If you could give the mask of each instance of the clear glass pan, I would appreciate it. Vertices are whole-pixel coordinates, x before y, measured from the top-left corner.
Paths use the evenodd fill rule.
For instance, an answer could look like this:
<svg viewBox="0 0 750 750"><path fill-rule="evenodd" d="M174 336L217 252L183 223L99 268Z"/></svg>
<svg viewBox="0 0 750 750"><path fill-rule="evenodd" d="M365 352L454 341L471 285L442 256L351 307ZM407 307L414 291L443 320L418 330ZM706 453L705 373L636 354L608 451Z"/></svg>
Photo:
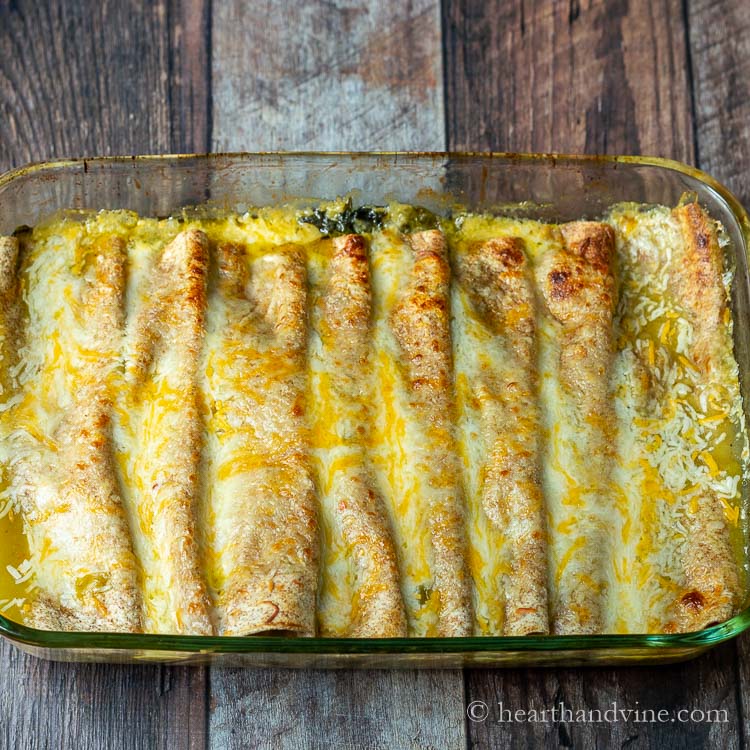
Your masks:
<svg viewBox="0 0 750 750"><path fill-rule="evenodd" d="M598 217L610 204L621 201L675 205L685 191L690 191L726 229L736 273L732 296L736 353L746 411L750 378L750 326L742 325L750 313L750 283L747 256L750 222L745 211L727 189L702 172L677 162L653 158L500 154L394 153L270 153L97 158L32 165L0 176L0 233L7 234L22 225L31 225L62 209L131 209L145 215L166 216L186 207L205 203L230 210L293 200L331 199L353 191L361 202L380 203L393 199L442 211L457 203L474 210L504 211L509 204L523 203L523 215L554 221ZM28 628L0 616L0 634L25 651L47 659L75 661L215 663L252 666L323 667L451 667L465 665L562 665L673 662L691 657L750 628L750 606L729 621L697 633L661 635L550 636L407 639L345 639L254 637L237 638L52 632Z"/></svg>

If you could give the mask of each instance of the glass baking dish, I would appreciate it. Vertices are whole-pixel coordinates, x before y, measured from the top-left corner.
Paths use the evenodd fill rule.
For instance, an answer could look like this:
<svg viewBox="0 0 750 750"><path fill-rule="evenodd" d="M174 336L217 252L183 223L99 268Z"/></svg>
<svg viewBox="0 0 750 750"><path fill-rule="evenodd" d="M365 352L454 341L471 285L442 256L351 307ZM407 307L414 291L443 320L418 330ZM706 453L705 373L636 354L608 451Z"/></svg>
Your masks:
<svg viewBox="0 0 750 750"><path fill-rule="evenodd" d="M9 234L21 225L31 225L62 209L130 209L144 215L166 216L187 207L203 204L232 211L279 202L330 199L352 192L360 202L378 204L393 199L443 212L457 203L476 211L508 212L551 221L599 217L609 205L622 201L675 205L685 191L693 192L714 218L723 223L730 241L728 251L736 269L732 293L733 315L738 323L750 315L750 282L747 259L750 220L733 194L706 174L680 163L654 158L503 154L395 153L269 153L115 157L53 162L23 167L0 177L0 234ZM688 634L371 639L290 638L277 636L223 637L55 632L32 629L0 616L0 634L24 651L50 660L75 661L210 663L255 666L322 667L425 667L614 664L668 662L688 659L750 628L750 606L728 621L702 631ZM746 416L750 381L750 326L736 324L733 331ZM742 497L747 509L747 486Z"/></svg>

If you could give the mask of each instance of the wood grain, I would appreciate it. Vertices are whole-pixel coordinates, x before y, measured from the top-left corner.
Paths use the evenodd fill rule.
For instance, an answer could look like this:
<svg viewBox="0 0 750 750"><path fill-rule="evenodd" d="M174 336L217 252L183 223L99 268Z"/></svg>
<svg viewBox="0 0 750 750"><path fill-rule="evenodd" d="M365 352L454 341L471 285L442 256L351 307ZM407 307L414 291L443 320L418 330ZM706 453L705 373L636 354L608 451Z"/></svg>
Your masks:
<svg viewBox="0 0 750 750"><path fill-rule="evenodd" d="M491 710L487 721L471 724L471 747L480 750L487 748L514 748L573 747L585 750L602 747L675 749L712 747L735 748L743 746L737 721L737 695L735 689L734 650L731 644L725 644L697 660L678 665L646 668L559 670L470 671L467 678L468 700L484 700ZM501 713L500 701L505 711L559 708L561 703L574 712L581 709L653 711L656 718L662 710L664 721L602 721L590 723L581 721L509 722L508 713ZM683 709L718 712L711 715L712 721L698 721L699 714L683 716L675 713ZM649 713L642 713L641 719L650 719Z"/></svg>
<svg viewBox="0 0 750 750"><path fill-rule="evenodd" d="M746 0L724 0L720 4L706 0L690 0L687 4L695 112L695 127L699 166L722 181L736 193L746 207L750 201L750 51L750 16Z"/></svg>
<svg viewBox="0 0 750 750"><path fill-rule="evenodd" d="M208 82L206 42L200 25L207 13L207 2L195 0L143 3L136 0L68 3L59 1L44 3L28 2L0 3L0 122L0 164L5 168L52 157L206 150L208 133Z"/></svg>
<svg viewBox="0 0 750 750"><path fill-rule="evenodd" d="M239 0L215 3L212 30L213 131L214 147L219 150L334 150L443 149L445 145L440 37L440 6L438 0L382 0L366 4L349 0L316 0L304 3L281 3L270 0L249 3Z"/></svg>
<svg viewBox="0 0 750 750"><path fill-rule="evenodd" d="M166 7L166 23L169 34L167 69L169 120L169 150L174 153L195 153L208 152L211 146L212 105L210 48L211 22L211 0L168 0Z"/></svg>
<svg viewBox="0 0 750 750"><path fill-rule="evenodd" d="M225 750L245 750L265 748L307 748L311 750L333 748L373 748L439 750L462 750L467 746L464 731L465 705L461 673L433 671L326 671L248 670L212 670L210 747ZM460 689L445 678L454 674Z"/></svg>
<svg viewBox="0 0 750 750"><path fill-rule="evenodd" d="M744 747L747 747L750 736L750 638L746 632L737 638L734 644L735 648L735 658L738 672L735 686L738 702L740 729Z"/></svg>
<svg viewBox="0 0 750 750"><path fill-rule="evenodd" d="M529 2L525 0L491 0L479 4L468 0L448 0L444 5L446 92L446 116L449 148L458 150L555 151L565 153L638 153L660 155L692 162L693 157L687 53L680 0L570 0L566 2Z"/></svg>
<svg viewBox="0 0 750 750"><path fill-rule="evenodd" d="M202 750L205 746L205 725L206 707L205 670L186 667L136 666L50 663L25 655L3 641L0 645L0 746L3 750L35 750L65 748L80 750L141 750L145 748L166 748L178 750Z"/></svg>
<svg viewBox="0 0 750 750"><path fill-rule="evenodd" d="M746 209L750 203L750 142L748 127L750 120L750 18L745 0L724 0L720 6L707 0L689 0L686 4L695 119L698 165L733 190ZM742 735L745 745L750 737L750 639L746 635L738 638L735 645L739 672L736 689L739 702Z"/></svg>
<svg viewBox="0 0 750 750"><path fill-rule="evenodd" d="M38 3L0 1L0 171L34 160L81 155L207 150L209 82L208 55L204 31L209 4L201 0L164 0L153 3L99 1ZM207 670L151 666L136 667L47 663L25 656L3 641L0 645L0 748L41 748L203 748L205 744Z"/></svg>

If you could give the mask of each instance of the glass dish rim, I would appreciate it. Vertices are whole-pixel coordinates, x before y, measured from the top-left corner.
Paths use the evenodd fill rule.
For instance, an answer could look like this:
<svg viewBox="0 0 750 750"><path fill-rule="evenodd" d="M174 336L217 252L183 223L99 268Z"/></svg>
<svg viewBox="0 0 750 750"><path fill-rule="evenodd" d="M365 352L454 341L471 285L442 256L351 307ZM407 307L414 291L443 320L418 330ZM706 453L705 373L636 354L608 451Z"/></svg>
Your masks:
<svg viewBox="0 0 750 750"><path fill-rule="evenodd" d="M750 604L726 622L699 631L670 634L640 634L558 635L378 638L335 638L250 635L246 636L202 636L132 633L107 633L80 631L51 631L34 628L13 621L0 614L0 635L14 642L37 648L63 651L68 649L120 651L251 654L277 653L338 654L457 654L476 653L614 650L624 648L663 651L677 649L700 649L713 646L735 637L750 628ZM655 156L469 151L261 151L257 152L223 152L97 156L33 162L0 174L0 189L17 178L45 171L61 171L91 164L132 164L226 159L235 160L270 157L283 159L377 157L411 160L459 160L486 159L512 163L542 162L554 167L559 164L650 166L680 172L698 180L710 188L728 208L741 229L745 246L741 249L747 256L750 243L750 218L740 202L728 188L704 171L679 161Z"/></svg>

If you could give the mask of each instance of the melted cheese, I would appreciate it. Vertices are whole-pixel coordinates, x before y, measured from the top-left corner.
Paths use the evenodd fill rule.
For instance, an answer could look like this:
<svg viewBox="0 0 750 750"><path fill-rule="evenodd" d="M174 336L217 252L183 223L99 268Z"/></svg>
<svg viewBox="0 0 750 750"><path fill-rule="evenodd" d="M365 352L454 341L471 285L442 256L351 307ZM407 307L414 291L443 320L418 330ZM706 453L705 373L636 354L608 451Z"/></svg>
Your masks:
<svg viewBox="0 0 750 750"><path fill-rule="evenodd" d="M538 318L538 370L542 447L542 481L549 535L548 590L552 607L563 577L574 565L583 581L588 565L581 552L597 533L604 542L602 569L586 580L602 595L603 629L610 632L662 632L668 624L670 603L684 585L683 552L688 538L685 521L705 490L720 498L737 561L745 561L747 514L741 496L748 451L736 364L731 355L731 317L722 333L727 376L709 386L700 384L690 357L691 327L679 305L669 299L667 277L679 231L669 209L619 206L606 217L616 232L620 299L615 322L616 355L610 378L615 410L615 451L609 503L596 504L583 481L587 458L579 440L581 428L567 406L557 374L560 335L553 320ZM403 236L390 228L369 237L372 293L371 391L364 411L350 403L352 422L368 414L367 437L357 449L342 439L343 414L331 412L330 369L314 329L308 336L307 419L311 427L310 456L317 479L322 557L317 619L325 633L344 634L358 611L356 550L346 543L335 509L326 501L335 474L364 460L384 505L398 560L401 590L411 636L437 633L440 603L435 591L435 563L425 502L429 479L418 457L434 435L414 418L399 351L389 320L414 260ZM0 457L6 465L25 457L42 466L55 463L59 419L92 359L76 315L78 248L103 235L125 239L129 260L125 307L128 322L145 302L149 276L158 250L189 225L205 231L212 245L226 241L247 248L249 263L288 242L306 248L310 289L316 289L325 267L316 227L299 223L293 209L266 209L253 214L215 218L144 219L126 211L57 219L36 228L25 242L21 280L26 336L12 374L12 388L0 408ZM482 634L503 630L503 577L509 574L507 533L490 523L478 499L488 457L480 429L480 372L490 369L510 378L506 346L481 325L463 293L453 283L451 297L457 436L467 507L468 565L473 581L475 630ZM228 404L234 391L255 387L234 362L222 329L223 305L215 284L210 285L200 388L210 410L204 415L202 496L197 511L203 570L215 601L234 565L220 540L230 538L235 517L224 511L247 477L262 469L268 457L249 450ZM38 591L56 592L69 585L72 574L83 588L96 587L96 571L76 569L65 548L21 519L20 487L0 486L0 613L22 620ZM166 630L173 606L158 554L147 534L152 522L138 503L147 471L138 462L138 433L123 378L130 364L123 360L113 377L113 433L120 486L143 583L148 581L145 603L149 630ZM530 220L467 215L443 226L452 249L502 236L521 238L532 265L560 241L558 228ZM153 382L141 398L152 416L180 410L180 396L165 379ZM264 361L267 378L281 378L280 362ZM262 402L263 387L251 396ZM166 351L163 369L172 368Z"/></svg>
<svg viewBox="0 0 750 750"><path fill-rule="evenodd" d="M353 404L339 397L332 385L334 374L331 370L332 365L322 339L325 322L321 309L323 302L321 298L328 262L322 249L314 248L309 255L309 280L313 295L310 305L310 315L308 401L311 422L313 426L313 456L319 484L322 561L318 601L318 619L321 633L332 636L343 636L348 633L353 620L356 595L356 570L352 551L348 547L334 503L333 482L338 472L363 465L363 450L347 439L360 420L363 405ZM361 372L363 394L367 393L369 372Z"/></svg>
<svg viewBox="0 0 750 750"><path fill-rule="evenodd" d="M481 400L484 395L481 391L482 372L489 367L497 371L504 371L505 354L503 345L496 337L488 336L485 328L476 320L466 295L454 286L452 292L452 314L455 331L460 333L455 338L456 395L459 416L458 427L459 443L465 480L468 511L468 528L471 545L469 567L474 583L474 610L478 634L502 634L505 616L503 577L509 573L505 534L490 522L481 504L481 492L489 448L484 442L481 426Z"/></svg>
<svg viewBox="0 0 750 750"><path fill-rule="evenodd" d="M614 371L618 432L618 464L615 484L620 488L617 522L617 554L631 564L622 566L616 585L620 606L617 618L610 623L614 632L659 632L669 620L671 603L685 584L684 559L686 545L690 543L686 516L695 514L698 495L709 490L721 500L736 556L741 560L744 534L739 518L744 516L741 493L742 461L746 461L747 445L744 436L744 414L739 396L737 366L731 354L731 327L719 332L728 367L726 375L707 385L698 383L696 367L690 360L691 327L668 289L673 250L682 241L671 211L658 208L646 212L627 206L612 211L611 220L617 231L622 292L616 332L619 352ZM724 281L728 289L731 279L728 273Z"/></svg>
<svg viewBox="0 0 750 750"><path fill-rule="evenodd" d="M390 326L389 317L397 303L399 293L413 263L410 250L403 239L388 233L375 238L372 245L372 281L373 295L374 365L378 396L370 451L374 468L390 514L397 553L400 561L401 587L411 631L416 635L435 635L437 628L440 602L433 596L434 576L434 563L425 503L419 500L426 494L427 477L418 465L420 448L431 441L417 421L410 418L409 395L399 363L399 354Z"/></svg>

